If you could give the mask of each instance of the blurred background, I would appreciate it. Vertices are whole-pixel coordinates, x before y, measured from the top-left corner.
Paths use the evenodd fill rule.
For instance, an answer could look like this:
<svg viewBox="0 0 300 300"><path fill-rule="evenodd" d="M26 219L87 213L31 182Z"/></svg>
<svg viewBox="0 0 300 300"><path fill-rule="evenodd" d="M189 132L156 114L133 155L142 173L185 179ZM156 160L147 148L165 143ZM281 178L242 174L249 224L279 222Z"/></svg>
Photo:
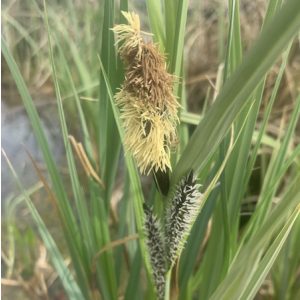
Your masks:
<svg viewBox="0 0 300 300"><path fill-rule="evenodd" d="M2 299L66 299L55 271L48 260L46 250L37 233L29 212L17 188L5 162L2 157L1 183L2 231ZM52 151L59 166L61 174L67 174L64 149L59 124L49 58L49 51L46 31L43 18L43 2L36 0L2 0L2 34L13 54L36 105ZM93 115L92 103L97 99L99 87L99 66L97 56L101 47L101 23L104 13L101 1L93 0L86 1L78 0L53 0L47 2L50 27L53 35L54 53L62 51L69 66L76 89L84 106L85 113ZM216 81L221 68L226 44L227 12L227 1L217 0L192 0L189 4L185 45L185 57L186 87L189 112L199 113L207 109L207 101L213 101L217 88ZM2 59L2 120L2 147L13 162L22 181L32 195L33 200L62 251L65 247L58 222L45 193L41 189L42 185L38 178L26 150L30 153L43 171L43 160L16 87L4 59ZM288 119L296 96L296 91L300 89L300 57L299 46L296 42L292 49L267 131L271 137L278 137L283 111ZM267 0L240 0L241 30L244 52L251 46L259 34L267 4ZM57 70L64 104L67 109L67 124L79 141L81 135L78 123L73 121L74 101L66 72L57 61ZM143 30L148 32L149 28L145 1L130 1L130 8L140 15ZM268 99L272 91L278 69L276 64L267 79L264 99ZM257 297L263 299L272 299L273 287L266 282ZM259 179L253 175L251 188L253 195L260 190ZM296 141L300 143L300 124L298 124ZM118 200L118 184L114 194ZM93 128L91 117L89 127ZM67 175L65 184L69 184ZM59 48L55 43L59 40Z"/></svg>

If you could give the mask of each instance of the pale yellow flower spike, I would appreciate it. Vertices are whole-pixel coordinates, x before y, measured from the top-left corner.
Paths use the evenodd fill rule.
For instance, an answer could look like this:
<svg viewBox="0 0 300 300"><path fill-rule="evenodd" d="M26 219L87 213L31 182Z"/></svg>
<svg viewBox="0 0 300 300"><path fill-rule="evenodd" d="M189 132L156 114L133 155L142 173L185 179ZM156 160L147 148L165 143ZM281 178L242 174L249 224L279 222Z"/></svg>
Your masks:
<svg viewBox="0 0 300 300"><path fill-rule="evenodd" d="M117 36L117 44L120 45L118 51L126 67L125 74L125 79L120 91L115 96L115 101L119 108L125 135L124 139L125 149L133 155L141 172L149 174L152 170L157 171L167 171L167 169L171 169L170 156L172 148L176 145L176 126L178 122L177 111L179 105L172 93L174 78L172 75L167 73L166 68L165 58L153 43L146 44L141 37L140 22L138 15L131 13L123 13L128 22L128 25L116 25L113 29Z"/></svg>

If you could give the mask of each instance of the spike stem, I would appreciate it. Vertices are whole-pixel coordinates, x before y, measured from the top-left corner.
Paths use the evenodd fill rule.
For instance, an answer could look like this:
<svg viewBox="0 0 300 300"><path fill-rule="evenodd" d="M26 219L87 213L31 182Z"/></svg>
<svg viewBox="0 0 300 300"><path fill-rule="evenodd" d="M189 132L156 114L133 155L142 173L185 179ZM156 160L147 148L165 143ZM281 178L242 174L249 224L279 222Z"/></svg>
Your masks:
<svg viewBox="0 0 300 300"><path fill-rule="evenodd" d="M170 288L171 274L172 268L170 268L168 272L166 274L165 281L166 279L165 285L165 289L164 300L169 300L170 298Z"/></svg>

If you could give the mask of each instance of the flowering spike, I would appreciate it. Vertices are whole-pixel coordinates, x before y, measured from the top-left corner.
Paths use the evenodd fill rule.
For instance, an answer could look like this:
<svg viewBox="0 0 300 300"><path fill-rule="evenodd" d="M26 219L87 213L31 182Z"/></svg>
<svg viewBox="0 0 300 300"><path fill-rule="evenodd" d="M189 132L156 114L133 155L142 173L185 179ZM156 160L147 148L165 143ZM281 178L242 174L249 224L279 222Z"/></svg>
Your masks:
<svg viewBox="0 0 300 300"><path fill-rule="evenodd" d="M153 274L154 282L156 287L158 300L164 299L165 285L165 281L166 267L164 246L163 242L162 231L158 220L151 209L149 209L144 203L145 221L145 231L147 239L147 245L149 253Z"/></svg>
<svg viewBox="0 0 300 300"><path fill-rule="evenodd" d="M184 237L188 234L195 219L197 215L199 210L199 206L202 199L202 194L198 190L200 185L196 183L196 178L193 174L192 170L185 178L183 178L176 188L174 196L167 209L166 214L165 228L166 234L167 256L168 264L169 268L175 261L184 247Z"/></svg>
<svg viewBox="0 0 300 300"><path fill-rule="evenodd" d="M170 157L171 151L177 143L176 128L178 121L177 110L179 105L172 92L175 77L167 73L166 68L165 58L153 43L145 43L141 35L139 16L133 13L123 13L129 24L116 25L113 29L117 36L118 51L122 60L125 65L125 79L120 90L115 96L116 103L119 108L124 130L124 142L126 150L130 152L134 157L141 172L149 174L152 170L165 172L171 168Z"/></svg>

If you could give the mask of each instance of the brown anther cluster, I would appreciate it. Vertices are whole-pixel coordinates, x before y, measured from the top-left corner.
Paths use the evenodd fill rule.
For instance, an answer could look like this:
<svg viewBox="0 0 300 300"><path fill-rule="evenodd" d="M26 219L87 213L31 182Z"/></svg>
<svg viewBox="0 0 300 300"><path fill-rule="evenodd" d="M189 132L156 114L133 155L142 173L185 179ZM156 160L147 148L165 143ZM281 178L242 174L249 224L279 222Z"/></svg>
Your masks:
<svg viewBox="0 0 300 300"><path fill-rule="evenodd" d="M121 58L125 65L125 79L120 90L115 96L116 103L120 109L123 125L125 132L125 146L128 152L132 153L142 173L150 173L152 170L157 171L166 171L167 168L171 169L170 158L170 153L176 142L176 126L178 121L177 112L179 105L172 92L174 81L174 77L166 71L165 57L159 51L156 45L152 43L145 43L141 35L139 16L133 13L123 13L128 22L128 25L117 25L113 29L117 36L118 50Z"/></svg>

